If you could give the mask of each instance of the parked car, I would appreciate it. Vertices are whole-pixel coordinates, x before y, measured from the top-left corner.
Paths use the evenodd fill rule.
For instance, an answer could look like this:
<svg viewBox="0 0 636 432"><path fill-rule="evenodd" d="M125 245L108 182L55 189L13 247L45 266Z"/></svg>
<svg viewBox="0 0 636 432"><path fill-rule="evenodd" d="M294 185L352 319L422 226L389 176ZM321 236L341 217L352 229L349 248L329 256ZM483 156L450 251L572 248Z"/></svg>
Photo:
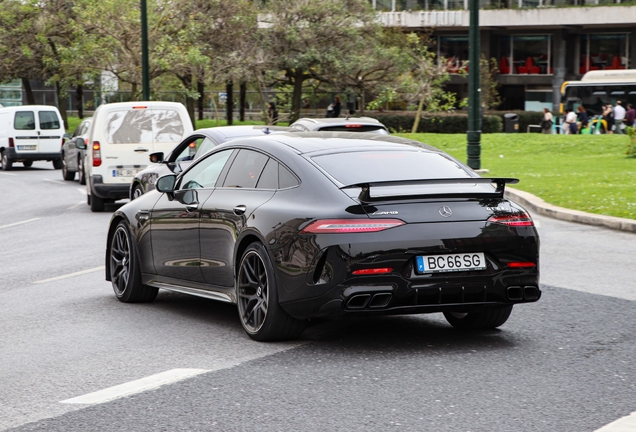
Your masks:
<svg viewBox="0 0 636 432"><path fill-rule="evenodd" d="M270 126L252 126L242 125L240 126L226 126L201 129L195 131L172 150L168 156L164 158L164 152L159 152L149 155L150 162L154 164L136 174L130 188L130 199L132 200L153 189L156 179L162 175L172 172L177 173L181 172L197 159L221 143L240 138L255 136L262 136L273 133L287 132L292 130L286 127Z"/></svg>
<svg viewBox="0 0 636 432"><path fill-rule="evenodd" d="M302 131L326 131L335 132L339 131L348 132L368 132L384 134L389 134L388 129L380 122L376 119L368 117L347 117L343 118L302 118L291 124L290 128Z"/></svg>
<svg viewBox="0 0 636 432"><path fill-rule="evenodd" d="M214 148L179 174L169 173L157 179L156 189L119 208L111 218L106 247L106 279L111 281L116 297L123 302L148 302L154 300L160 288L237 304L242 328L255 340L293 339L302 333L307 319L320 316L430 313L441 311L452 326L464 329L488 329L504 325L514 305L537 301L541 295L539 284L539 238L531 217L523 208L504 197L505 185L519 180L507 178L482 178L465 165L438 149L398 137L347 133L290 133L231 141Z"/></svg>
<svg viewBox="0 0 636 432"><path fill-rule="evenodd" d="M86 147L85 143L88 139L88 134L92 120L92 116L85 119L80 123L71 136L67 138L62 146L62 175L65 181L73 181L77 172L80 185L85 185L86 181L84 165ZM77 147L78 138L81 138L80 145L82 148Z"/></svg>
<svg viewBox="0 0 636 432"><path fill-rule="evenodd" d="M42 160L51 161L55 169L62 169L61 149L64 139L65 130L59 111L55 106L41 105L25 105L0 108L0 165L3 170L11 170L14 162L21 162L26 168L31 167L34 161Z"/></svg>
<svg viewBox="0 0 636 432"><path fill-rule="evenodd" d="M80 150L90 146L90 150L86 152L85 167L87 194L87 201L93 212L103 211L104 204L129 197L130 185L135 175L146 167L148 154L161 151L168 152L193 131L191 120L184 106L180 103L155 101L114 103L101 105L95 111L89 132L88 142L82 143L80 139L76 139L76 145Z"/></svg>

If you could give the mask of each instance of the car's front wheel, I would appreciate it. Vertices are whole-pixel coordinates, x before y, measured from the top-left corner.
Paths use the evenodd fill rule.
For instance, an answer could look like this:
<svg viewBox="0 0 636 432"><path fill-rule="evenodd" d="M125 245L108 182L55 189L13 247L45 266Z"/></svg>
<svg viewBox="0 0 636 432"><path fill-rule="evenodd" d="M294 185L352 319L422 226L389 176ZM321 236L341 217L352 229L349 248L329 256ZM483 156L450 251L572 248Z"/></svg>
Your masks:
<svg viewBox="0 0 636 432"><path fill-rule="evenodd" d="M74 180L75 174L75 172L73 171L68 170L68 166L67 165L65 156L63 156L62 161L62 175L64 180L66 181L70 181Z"/></svg>
<svg viewBox="0 0 636 432"><path fill-rule="evenodd" d="M274 276L274 270L265 247L260 243L252 243L245 251L240 262L237 281L237 293L238 311L242 326L250 338L259 341L287 340L299 337L304 330L307 321L295 319L284 311L279 304L277 286Z"/></svg>
<svg viewBox="0 0 636 432"><path fill-rule="evenodd" d="M135 243L126 224L122 221L118 225L111 240L109 261L111 281L115 294L120 301L128 303L137 302L151 302L157 297L158 289L142 284L138 255Z"/></svg>
<svg viewBox="0 0 636 432"><path fill-rule="evenodd" d="M78 176L79 184L82 185L86 185L86 179L85 175L83 159L79 157L78 164Z"/></svg>
<svg viewBox="0 0 636 432"><path fill-rule="evenodd" d="M464 330L494 329L504 324L508 319L514 306L510 305L502 306L487 308L477 312L470 312L466 313L462 312L443 312L446 319L453 327Z"/></svg>
<svg viewBox="0 0 636 432"><path fill-rule="evenodd" d="M131 198L133 200L143 195L144 193L144 192L141 185L137 184L136 184L133 189L132 195Z"/></svg>
<svg viewBox="0 0 636 432"><path fill-rule="evenodd" d="M9 159L6 153L7 152L3 152L2 151L0 160L1 162L1 167L3 171L7 171L12 169L13 160Z"/></svg>
<svg viewBox="0 0 636 432"><path fill-rule="evenodd" d="M61 169L63 168L63 164L62 159L54 159L52 162L54 169Z"/></svg>

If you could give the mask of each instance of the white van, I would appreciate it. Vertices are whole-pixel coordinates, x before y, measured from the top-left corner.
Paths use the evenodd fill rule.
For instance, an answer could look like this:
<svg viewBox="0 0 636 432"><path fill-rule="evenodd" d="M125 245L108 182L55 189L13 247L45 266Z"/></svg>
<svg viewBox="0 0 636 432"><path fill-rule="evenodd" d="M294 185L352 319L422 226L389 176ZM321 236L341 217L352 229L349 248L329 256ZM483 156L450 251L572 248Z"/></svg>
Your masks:
<svg viewBox="0 0 636 432"><path fill-rule="evenodd" d="M55 169L62 169L61 148L63 143L65 130L59 111L55 106L37 105L25 105L0 108L0 163L3 170L10 170L15 162L22 162L25 167L30 167L34 161L41 160L52 161Z"/></svg>
<svg viewBox="0 0 636 432"><path fill-rule="evenodd" d="M87 201L93 212L103 211L105 203L110 203L120 199L128 198L130 185L135 175L149 164L148 155L154 152L168 153L188 135L193 132L192 124L186 109L181 103L155 101L114 103L101 105L95 111L88 136L85 169L87 192Z"/></svg>

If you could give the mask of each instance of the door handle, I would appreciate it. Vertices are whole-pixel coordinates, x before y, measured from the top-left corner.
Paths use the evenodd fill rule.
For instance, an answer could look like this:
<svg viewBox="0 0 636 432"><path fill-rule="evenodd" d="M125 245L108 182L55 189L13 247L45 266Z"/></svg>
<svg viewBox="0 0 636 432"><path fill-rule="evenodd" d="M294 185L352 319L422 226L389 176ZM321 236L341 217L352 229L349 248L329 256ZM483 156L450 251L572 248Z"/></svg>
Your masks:
<svg viewBox="0 0 636 432"><path fill-rule="evenodd" d="M133 151L137 152L148 152L149 150L145 148L138 148Z"/></svg>
<svg viewBox="0 0 636 432"><path fill-rule="evenodd" d="M196 204L192 204L184 206L186 207L186 211L190 213L198 210L198 203Z"/></svg>
<svg viewBox="0 0 636 432"><path fill-rule="evenodd" d="M244 205L239 205L235 207L234 206L233 212L237 215L243 215L246 211L246 206Z"/></svg>

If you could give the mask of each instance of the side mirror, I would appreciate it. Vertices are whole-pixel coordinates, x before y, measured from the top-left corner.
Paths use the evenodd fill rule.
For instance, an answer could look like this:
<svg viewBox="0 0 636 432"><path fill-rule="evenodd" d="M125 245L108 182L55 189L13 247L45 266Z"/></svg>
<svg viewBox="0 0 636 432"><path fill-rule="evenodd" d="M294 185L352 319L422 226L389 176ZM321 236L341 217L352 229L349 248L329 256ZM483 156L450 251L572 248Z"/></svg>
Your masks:
<svg viewBox="0 0 636 432"><path fill-rule="evenodd" d="M155 186L156 190L162 193L170 193L174 192L176 181L177 176L174 174L167 174L162 176L156 181Z"/></svg>
<svg viewBox="0 0 636 432"><path fill-rule="evenodd" d="M75 139L76 148L80 149L85 150L87 147L86 143L84 139L80 137L79 137Z"/></svg>
<svg viewBox="0 0 636 432"><path fill-rule="evenodd" d="M156 153L152 153L149 155L149 159L151 163L160 163L164 161L164 153L162 152L154 152Z"/></svg>

